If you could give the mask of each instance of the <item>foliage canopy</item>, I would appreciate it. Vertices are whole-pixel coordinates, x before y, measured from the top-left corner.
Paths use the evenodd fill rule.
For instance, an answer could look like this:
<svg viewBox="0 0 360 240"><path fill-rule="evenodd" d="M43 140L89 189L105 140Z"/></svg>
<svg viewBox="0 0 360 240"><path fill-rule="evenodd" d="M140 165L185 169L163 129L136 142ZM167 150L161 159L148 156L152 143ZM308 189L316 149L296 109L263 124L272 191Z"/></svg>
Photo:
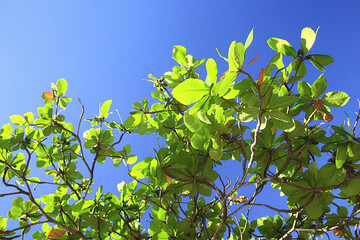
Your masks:
<svg viewBox="0 0 360 240"><path fill-rule="evenodd" d="M82 112L77 126L65 121L64 110L72 99L66 96L67 83L63 78L51 85L51 91L43 92L44 106L37 109L37 118L32 112L10 116L11 124L3 125L0 135L0 171L3 192L1 198L14 198L6 219L0 216L0 238L5 239L21 238L36 226L42 226L32 233L33 239L271 239L308 239L332 231L337 236L352 239L358 238L360 183L360 141L355 132L360 115L351 126L349 118L346 127L326 124L332 121L331 108L344 106L350 97L342 91L326 92L327 82L322 73L311 85L306 79L308 62L322 72L333 60L331 56L310 53L318 32L305 27L301 33L300 49L296 51L288 41L278 38L268 39L268 46L277 52L265 68L261 69L257 78L244 70L257 59L247 60L246 51L254 39L252 30L244 43L234 41L230 45L227 57L220 56L228 63L228 68L222 75L214 59L194 59L183 46L174 46L173 57L178 64L159 78L148 75L156 90L152 94L152 105L146 98L133 104L133 113L122 123L111 119L109 112L113 101L109 100L100 105L99 115L87 120L92 125L81 134ZM101 187L94 190L95 166L111 159L115 167L126 166L133 181L129 183L122 182L117 185L119 193L104 193ZM155 134L164 140L164 146L155 150L155 154L140 161L131 152L131 146L123 144L124 135L129 134ZM256 201L266 187L276 189L281 197L287 199L287 205L280 208ZM221 170L224 161L232 161L233 168L238 168L238 176L225 176ZM252 207L263 208L267 214L254 220L249 218ZM34 188L48 184L48 192L36 199ZM205 64L206 72L205 80L201 80L197 68ZM18 220L18 226L12 229L7 226L7 219ZM42 170L47 175L43 180L35 175ZM283 58L291 59L289 65L284 65ZM150 221L149 227L144 227L145 219ZM36 168L35 174L30 169Z"/></svg>

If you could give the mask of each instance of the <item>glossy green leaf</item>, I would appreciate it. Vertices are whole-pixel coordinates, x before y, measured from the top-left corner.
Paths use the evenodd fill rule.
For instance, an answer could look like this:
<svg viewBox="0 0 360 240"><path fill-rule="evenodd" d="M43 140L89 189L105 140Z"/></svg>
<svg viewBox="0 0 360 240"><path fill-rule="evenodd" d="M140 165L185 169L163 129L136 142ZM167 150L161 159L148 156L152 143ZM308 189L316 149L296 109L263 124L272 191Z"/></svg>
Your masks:
<svg viewBox="0 0 360 240"><path fill-rule="evenodd" d="M234 49L235 51L235 56L234 54L235 60L238 64L238 65L240 68L243 64L245 56L245 48L243 44L239 42L237 43L236 44Z"/></svg>
<svg viewBox="0 0 360 240"><path fill-rule="evenodd" d="M137 179L140 179L145 178L150 176L150 165L153 158L149 157L148 158L144 158L146 159L142 161L133 166L130 171L129 174L133 177Z"/></svg>
<svg viewBox="0 0 360 240"><path fill-rule="evenodd" d="M126 160L127 163L130 164L134 164L137 160L137 156L135 155L129 155Z"/></svg>
<svg viewBox="0 0 360 240"><path fill-rule="evenodd" d="M26 119L27 124L29 124L34 120L34 116L32 112L26 112L24 115L25 121Z"/></svg>
<svg viewBox="0 0 360 240"><path fill-rule="evenodd" d="M314 43L316 38L317 32L319 28L318 28L315 33L310 27L305 27L307 28L302 29L301 36L301 47L303 51L304 57L312 47Z"/></svg>
<svg viewBox="0 0 360 240"><path fill-rule="evenodd" d="M223 154L223 149L211 149L209 152L210 157L214 160L216 161L220 160L220 159Z"/></svg>
<svg viewBox="0 0 360 240"><path fill-rule="evenodd" d="M173 58L180 64L186 66L188 64L186 56L188 55L186 48L182 47L184 46L177 45L175 46L174 46L172 54Z"/></svg>
<svg viewBox="0 0 360 240"><path fill-rule="evenodd" d="M295 58L297 58L297 55L295 50L292 46L284 44L281 47L280 52L285 55L287 56L291 56Z"/></svg>
<svg viewBox="0 0 360 240"><path fill-rule="evenodd" d="M288 41L278 38L270 38L267 42L270 48L287 56L291 56L296 57L296 53L294 48L292 47Z"/></svg>
<svg viewBox="0 0 360 240"><path fill-rule="evenodd" d="M258 108L246 108L239 110L239 112L237 118L238 118L240 122L249 122L253 120L256 120L258 112L259 111Z"/></svg>
<svg viewBox="0 0 360 240"><path fill-rule="evenodd" d="M207 75L209 76L211 83L215 84L217 80L217 78L218 70L217 65L214 59L210 58L209 58L206 63Z"/></svg>
<svg viewBox="0 0 360 240"><path fill-rule="evenodd" d="M324 95L321 99L323 100L324 104L330 107L339 107L343 106L347 103L350 98L345 92L339 91L332 91L334 92L329 92Z"/></svg>
<svg viewBox="0 0 360 240"><path fill-rule="evenodd" d="M13 199L12 204L14 206L19 208L23 208L24 202L24 201L21 197L17 197Z"/></svg>
<svg viewBox="0 0 360 240"><path fill-rule="evenodd" d="M106 118L109 116L109 112L108 114L111 104L112 104L112 100L108 100L102 104L100 111L100 118Z"/></svg>
<svg viewBox="0 0 360 240"><path fill-rule="evenodd" d="M230 45L228 53L228 57L229 71L235 71L236 73L237 69L238 71L239 65L238 61L236 61L235 53L235 49L236 41L233 41Z"/></svg>
<svg viewBox="0 0 360 240"><path fill-rule="evenodd" d="M297 86L298 92L299 92L301 97L310 98L312 97L312 92L310 84L306 82L302 81L301 81L299 82L298 83L298 88Z"/></svg>
<svg viewBox="0 0 360 240"><path fill-rule="evenodd" d="M27 123L26 121L22 116L18 115L13 115L9 117L11 118L10 119L13 124L23 126L21 125L26 125Z"/></svg>
<svg viewBox="0 0 360 240"><path fill-rule="evenodd" d="M198 114L191 114L188 112L186 112L184 116L184 122L186 127L192 132L197 132L202 128L203 124L199 119L197 115Z"/></svg>
<svg viewBox="0 0 360 240"><path fill-rule="evenodd" d="M230 92L230 89L229 89L231 85L235 80L238 74L237 72L226 72L225 75L224 79L216 84L214 87L214 91L213 92L214 94L218 94L221 97L225 95L229 92ZM218 91L214 92L216 88L217 90Z"/></svg>
<svg viewBox="0 0 360 240"><path fill-rule="evenodd" d="M330 56L328 55L314 54L312 55L311 55L317 62L323 66L329 65L330 64L334 62L334 59Z"/></svg>
<svg viewBox="0 0 360 240"><path fill-rule="evenodd" d="M284 131L289 132L295 129L295 122L291 116L282 112L274 111L272 111L267 113L273 121L275 126Z"/></svg>
<svg viewBox="0 0 360 240"><path fill-rule="evenodd" d="M7 218L4 218L0 216L0 232L2 230L6 230L7 228Z"/></svg>
<svg viewBox="0 0 360 240"><path fill-rule="evenodd" d="M347 159L347 146L345 145L341 145L337 147L336 156L336 166L339 170L341 168L346 161Z"/></svg>
<svg viewBox="0 0 360 240"><path fill-rule="evenodd" d="M67 88L67 82L66 80L62 78L63 79L59 79L56 84L57 90L57 94L60 96L64 96L66 92Z"/></svg>
<svg viewBox="0 0 360 240"><path fill-rule="evenodd" d="M271 105L269 106L269 110L283 108L291 106L298 101L299 98L296 96L282 96L277 98L272 101L271 100Z"/></svg>
<svg viewBox="0 0 360 240"><path fill-rule="evenodd" d="M202 80L198 79L189 78L178 85L173 89L172 93L175 99L181 103L186 105L190 105L200 100L205 94L209 93L209 87Z"/></svg>
<svg viewBox="0 0 360 240"><path fill-rule="evenodd" d="M319 97L322 93L323 94L326 89L327 86L327 82L325 78L321 75L313 84L311 88L312 95L313 95L315 99Z"/></svg>
<svg viewBox="0 0 360 240"><path fill-rule="evenodd" d="M246 40L244 48L245 48L245 50L250 46L253 40L253 28L248 35Z"/></svg>
<svg viewBox="0 0 360 240"><path fill-rule="evenodd" d="M313 201L306 207L306 211L310 218L314 219L318 219L323 213L323 211L321 201L320 201L318 196L316 195Z"/></svg>
<svg viewBox="0 0 360 240"><path fill-rule="evenodd" d="M325 72L325 68L318 62L317 62L315 58L311 57L310 60L310 61L313 65L314 66L319 70L323 72Z"/></svg>
<svg viewBox="0 0 360 240"><path fill-rule="evenodd" d="M347 184L343 187L341 187L341 192L348 196L352 196L356 195L360 193L360 187L359 189L360 183L360 179L356 178L351 178Z"/></svg>

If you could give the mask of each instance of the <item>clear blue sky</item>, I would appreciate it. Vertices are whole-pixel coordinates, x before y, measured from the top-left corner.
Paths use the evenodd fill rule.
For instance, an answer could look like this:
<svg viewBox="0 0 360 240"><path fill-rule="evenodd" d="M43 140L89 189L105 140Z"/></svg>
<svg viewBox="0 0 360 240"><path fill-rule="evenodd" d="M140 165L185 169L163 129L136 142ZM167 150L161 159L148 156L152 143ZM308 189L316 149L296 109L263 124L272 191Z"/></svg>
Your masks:
<svg viewBox="0 0 360 240"><path fill-rule="evenodd" d="M114 1L67 0L61 1L0 1L0 81L1 85L0 104L1 108L0 121L1 126L9 122L9 115L36 112L37 107L42 105L41 93L50 89L50 83L64 77L68 82L68 94L74 101L67 111L72 122L80 115L80 107L76 100L78 96L86 106L85 116L91 119L93 113L97 113L99 104L109 99L113 99L112 111L118 108L124 120L128 115L132 103L150 95L152 88L151 84L143 80L150 73L158 77L171 69L176 63L171 57L173 45L184 45L195 58L214 58L225 70L225 64L216 52L216 48L225 55L232 40L244 42L248 33L254 27L254 40L247 53L248 61L260 53L260 58L247 70L256 75L261 67L265 67L275 52L267 46L266 40L272 37L286 38L297 50L300 46L300 33L302 28L308 26L314 29L320 26L317 40L311 52L329 54L335 59L335 63L326 68L325 76L328 81L328 91L341 90L347 92L351 98L346 107L334 112L334 123L342 123L345 118L344 110L353 117L358 108L357 100L360 96L358 75L360 50L359 44L360 34L360 2L355 0L343 1L306 0L298 1L270 1L266 0L254 1L187 1ZM126 136L124 143L132 144L134 152L140 159L153 154L153 148L157 148L157 143L152 136L142 137L137 136ZM110 162L99 168L97 183L102 184L113 181L114 185L108 185L104 191L116 191L116 184L124 179L128 181L125 170L118 169L112 170ZM313 82L321 72L314 71L309 74L308 81Z"/></svg>

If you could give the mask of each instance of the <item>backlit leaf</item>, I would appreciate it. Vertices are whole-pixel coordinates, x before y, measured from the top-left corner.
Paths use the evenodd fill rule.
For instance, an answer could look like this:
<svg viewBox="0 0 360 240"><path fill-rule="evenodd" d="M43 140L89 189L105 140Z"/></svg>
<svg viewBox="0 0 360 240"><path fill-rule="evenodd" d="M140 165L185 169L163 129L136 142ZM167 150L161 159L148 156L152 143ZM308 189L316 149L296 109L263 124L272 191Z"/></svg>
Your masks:
<svg viewBox="0 0 360 240"><path fill-rule="evenodd" d="M312 47L314 43L316 38L317 32L319 28L318 28L315 33L310 27L305 27L307 28L302 29L301 36L301 47L303 51L304 57Z"/></svg>
<svg viewBox="0 0 360 240"><path fill-rule="evenodd" d="M203 96L209 92L209 87L202 80L198 79L189 78L178 85L173 89L172 93L175 99L181 103L186 105L190 105L200 100Z"/></svg>
<svg viewBox="0 0 360 240"><path fill-rule="evenodd" d="M321 98L324 102L324 104L330 107L339 107L343 106L347 103L350 98L345 92L339 91L332 91L334 92L329 92L327 93Z"/></svg>

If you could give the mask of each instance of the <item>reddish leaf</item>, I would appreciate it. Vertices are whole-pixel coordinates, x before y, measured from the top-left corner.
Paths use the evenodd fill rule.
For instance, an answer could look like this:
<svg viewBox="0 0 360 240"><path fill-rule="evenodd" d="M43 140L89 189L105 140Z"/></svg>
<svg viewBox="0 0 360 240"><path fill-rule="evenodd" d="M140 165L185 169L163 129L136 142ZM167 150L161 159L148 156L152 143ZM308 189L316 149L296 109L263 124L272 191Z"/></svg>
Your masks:
<svg viewBox="0 0 360 240"><path fill-rule="evenodd" d="M228 122L224 125L227 127L231 126L230 125L230 122Z"/></svg>
<svg viewBox="0 0 360 240"><path fill-rule="evenodd" d="M47 91L43 93L45 94L44 95L45 99L46 99L50 100L54 98L54 94L51 92Z"/></svg>
<svg viewBox="0 0 360 240"><path fill-rule="evenodd" d="M303 168L300 162L299 161L298 166L299 172L303 172ZM301 151L300 154L302 153Z"/></svg>
<svg viewBox="0 0 360 240"><path fill-rule="evenodd" d="M220 77L220 81L222 81L225 77L225 75L224 75Z"/></svg>
<svg viewBox="0 0 360 240"><path fill-rule="evenodd" d="M253 59L245 66L243 68L247 67L249 65L255 61L260 55L257 56Z"/></svg>
<svg viewBox="0 0 360 240"><path fill-rule="evenodd" d="M319 99L313 99L312 102L313 106L314 104L315 109L320 109L323 105L323 100Z"/></svg>
<svg viewBox="0 0 360 240"><path fill-rule="evenodd" d="M258 86L262 87L260 86L262 86L265 74L265 69L261 69L259 75L258 82Z"/></svg>
<svg viewBox="0 0 360 240"><path fill-rule="evenodd" d="M324 120L328 122L331 122L333 119L333 115L329 114L326 114Z"/></svg>
<svg viewBox="0 0 360 240"><path fill-rule="evenodd" d="M169 186L172 182L172 178L166 175L166 180Z"/></svg>
<svg viewBox="0 0 360 240"><path fill-rule="evenodd" d="M342 237L343 235L343 231L339 229L333 229L333 233L335 236Z"/></svg>
<svg viewBox="0 0 360 240"><path fill-rule="evenodd" d="M58 229L53 229L48 233L48 237L51 238L55 238L60 237L66 233L67 232L66 230Z"/></svg>
<svg viewBox="0 0 360 240"><path fill-rule="evenodd" d="M326 122L331 122L333 119L333 115L325 113L321 111L319 111L320 114Z"/></svg>

